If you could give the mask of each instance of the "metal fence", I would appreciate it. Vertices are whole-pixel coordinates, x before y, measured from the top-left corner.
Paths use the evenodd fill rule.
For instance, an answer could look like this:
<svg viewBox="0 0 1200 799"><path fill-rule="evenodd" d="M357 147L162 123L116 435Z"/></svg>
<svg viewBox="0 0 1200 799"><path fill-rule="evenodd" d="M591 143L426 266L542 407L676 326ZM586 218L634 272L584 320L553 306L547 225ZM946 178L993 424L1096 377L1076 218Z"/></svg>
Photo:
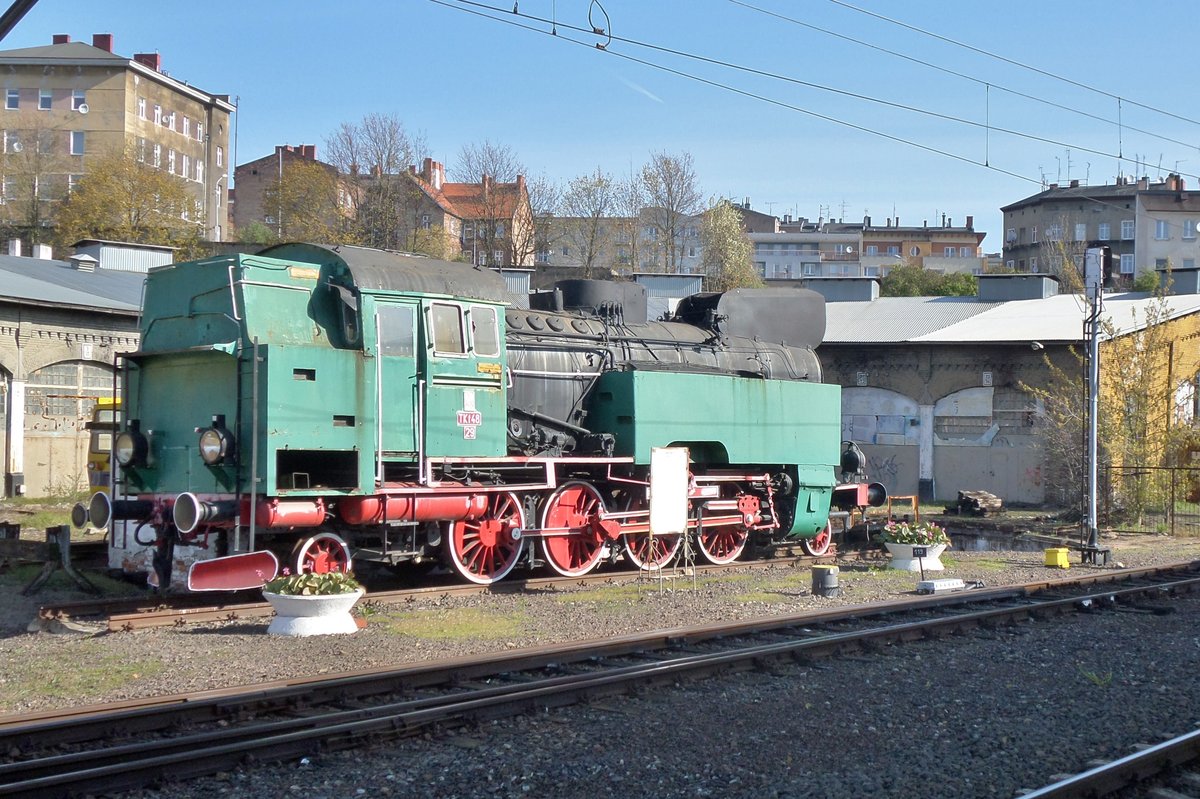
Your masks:
<svg viewBox="0 0 1200 799"><path fill-rule="evenodd" d="M1200 536L1200 467L1170 467L1125 466L1103 468L1100 473L1099 524L1100 528L1123 532L1132 532L1186 536Z"/></svg>

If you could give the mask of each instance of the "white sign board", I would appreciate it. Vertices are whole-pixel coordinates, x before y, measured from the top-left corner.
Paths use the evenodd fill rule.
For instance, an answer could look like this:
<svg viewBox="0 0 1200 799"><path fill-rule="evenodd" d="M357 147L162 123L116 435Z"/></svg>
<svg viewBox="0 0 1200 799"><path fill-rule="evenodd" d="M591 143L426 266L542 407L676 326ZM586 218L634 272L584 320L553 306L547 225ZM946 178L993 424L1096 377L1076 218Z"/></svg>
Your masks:
<svg viewBox="0 0 1200 799"><path fill-rule="evenodd" d="M651 459L649 501L650 509L650 534L655 535L677 535L685 533L687 529L689 472L688 468L689 456L687 448L681 447L651 448Z"/></svg>

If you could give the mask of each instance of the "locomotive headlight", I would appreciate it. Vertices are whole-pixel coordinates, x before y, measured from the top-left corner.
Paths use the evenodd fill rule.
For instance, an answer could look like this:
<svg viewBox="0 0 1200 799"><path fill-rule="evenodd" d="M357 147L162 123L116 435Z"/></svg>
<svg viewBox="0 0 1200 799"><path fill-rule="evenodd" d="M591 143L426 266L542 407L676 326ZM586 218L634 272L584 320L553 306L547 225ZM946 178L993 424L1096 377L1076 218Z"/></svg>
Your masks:
<svg viewBox="0 0 1200 799"><path fill-rule="evenodd" d="M127 429L119 434L114 441L113 454L118 464L123 467L142 466L146 464L149 443L145 435L141 434L139 420L131 420Z"/></svg>
<svg viewBox="0 0 1200 799"><path fill-rule="evenodd" d="M224 415L215 415L211 426L198 429L199 434L198 449L201 458L206 465L213 466L232 458L235 448L234 438L225 425Z"/></svg>

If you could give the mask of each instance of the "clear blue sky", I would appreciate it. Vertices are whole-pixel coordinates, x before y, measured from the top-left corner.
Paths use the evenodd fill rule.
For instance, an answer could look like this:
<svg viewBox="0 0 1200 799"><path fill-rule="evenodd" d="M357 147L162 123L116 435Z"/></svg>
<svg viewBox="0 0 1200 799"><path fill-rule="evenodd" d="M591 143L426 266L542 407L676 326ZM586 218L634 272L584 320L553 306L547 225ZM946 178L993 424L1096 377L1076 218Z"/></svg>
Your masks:
<svg viewBox="0 0 1200 799"><path fill-rule="evenodd" d="M237 163L268 155L276 144L323 144L334 129L374 111L395 115L427 140L432 155L452 169L462 146L487 140L509 146L534 174L562 182L597 169L626 175L656 151L692 154L703 194L749 199L754 209L779 214L882 220L897 214L904 225L974 216L988 252L1001 249L1001 206L1039 191L1038 180L1112 182L1119 169L1132 175L1136 157L1151 177L1178 169L1195 189L1200 175L1200 124L1141 109L1136 102L1200 121L1200 7L1194 0L977 2L846 0L861 8L1128 99L1117 107L1119 101L915 32L826 0L538 0L519 0L520 17L512 15L513 0L484 2L505 9L497 15L538 32L475 16L458 0L239 2L182 3L177 0L41 0L0 45L5 49L48 44L57 32L90 43L93 32L113 33L118 55L159 51L166 72L205 90L238 98ZM605 39L571 30L590 27L591 19L618 37L1052 140L1020 138L673 55L615 39L604 53L591 45ZM960 72L960 78L801 25L797 21ZM792 106L959 156L940 155L785 107ZM626 55L759 96L753 98L627 59ZM1094 119L1014 95L1012 90L1083 111ZM545 35L549 25L528 17L556 18L560 36Z"/></svg>

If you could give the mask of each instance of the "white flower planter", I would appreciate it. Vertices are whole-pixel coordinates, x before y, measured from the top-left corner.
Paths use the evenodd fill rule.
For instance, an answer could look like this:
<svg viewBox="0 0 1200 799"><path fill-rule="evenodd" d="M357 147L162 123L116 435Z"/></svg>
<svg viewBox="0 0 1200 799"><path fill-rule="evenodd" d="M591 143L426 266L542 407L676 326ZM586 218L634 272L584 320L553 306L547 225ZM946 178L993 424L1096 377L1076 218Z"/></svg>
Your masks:
<svg viewBox="0 0 1200 799"><path fill-rule="evenodd" d="M926 571L940 571L945 569L939 558L946 548L946 544L930 545L925 545L927 555L919 560L913 557L912 552L914 545L885 542L885 546L892 557L889 568L918 572L923 568Z"/></svg>
<svg viewBox="0 0 1200 799"><path fill-rule="evenodd" d="M354 605L365 593L360 589L352 593L307 596L276 594L264 591L264 598L272 605L276 614L267 629L268 634L302 636L355 633L359 628L350 611Z"/></svg>

